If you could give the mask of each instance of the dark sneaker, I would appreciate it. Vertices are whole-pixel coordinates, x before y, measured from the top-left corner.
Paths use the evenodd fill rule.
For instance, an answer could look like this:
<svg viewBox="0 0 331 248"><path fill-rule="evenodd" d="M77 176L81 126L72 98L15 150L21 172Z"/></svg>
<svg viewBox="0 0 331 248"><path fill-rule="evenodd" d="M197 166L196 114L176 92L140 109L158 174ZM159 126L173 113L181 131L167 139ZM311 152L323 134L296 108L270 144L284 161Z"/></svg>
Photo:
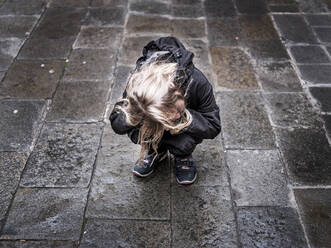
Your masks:
<svg viewBox="0 0 331 248"><path fill-rule="evenodd" d="M176 173L175 171L177 182L180 184L191 184L195 181L197 177L197 173L192 156L191 154L189 157L185 158L175 157L175 163Z"/></svg>
<svg viewBox="0 0 331 248"><path fill-rule="evenodd" d="M164 160L167 156L167 151L166 151L158 154L158 155L153 162L153 159L155 154L154 153L152 154L145 155L142 160L143 161L138 161L136 162L132 172L137 176L142 177L146 177L150 175L153 171L156 164Z"/></svg>

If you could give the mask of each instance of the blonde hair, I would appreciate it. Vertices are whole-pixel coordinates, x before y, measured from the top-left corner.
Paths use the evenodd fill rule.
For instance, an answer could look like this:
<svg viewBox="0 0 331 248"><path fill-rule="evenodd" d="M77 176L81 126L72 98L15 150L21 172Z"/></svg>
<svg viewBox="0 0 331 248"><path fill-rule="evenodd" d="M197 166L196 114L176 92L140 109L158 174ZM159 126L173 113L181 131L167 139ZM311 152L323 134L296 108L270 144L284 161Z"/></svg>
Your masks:
<svg viewBox="0 0 331 248"><path fill-rule="evenodd" d="M158 153L157 151L158 145L164 133L164 127L168 128L171 134L176 134L192 123L192 116L186 108L181 113L181 121L176 123L169 119L169 115L177 108L176 104L177 100L183 100L185 104L185 98L182 91L175 83L176 72L178 68L176 63L155 61L150 63L142 65L139 71L134 72L129 79L126 89L126 98L119 99L118 103L125 102L124 106L120 104L116 106L126 114L126 121L129 125L136 126L140 125L138 142L141 146L139 160L141 160L144 153L152 148L155 153L154 160Z"/></svg>

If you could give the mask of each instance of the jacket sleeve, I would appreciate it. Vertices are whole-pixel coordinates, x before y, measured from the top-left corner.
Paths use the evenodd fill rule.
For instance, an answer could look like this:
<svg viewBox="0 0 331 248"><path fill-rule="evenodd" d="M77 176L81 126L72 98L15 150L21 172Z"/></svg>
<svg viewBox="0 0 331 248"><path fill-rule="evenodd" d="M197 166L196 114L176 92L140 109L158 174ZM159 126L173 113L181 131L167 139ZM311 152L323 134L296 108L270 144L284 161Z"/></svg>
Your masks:
<svg viewBox="0 0 331 248"><path fill-rule="evenodd" d="M187 128L182 131L194 137L205 139L212 139L216 137L220 133L221 129L219 110L219 108L216 103L214 95L212 86L206 78L204 78L203 83L198 85L197 89L197 93L198 109L196 110L189 108L186 109L191 113L192 117L192 122Z"/></svg>

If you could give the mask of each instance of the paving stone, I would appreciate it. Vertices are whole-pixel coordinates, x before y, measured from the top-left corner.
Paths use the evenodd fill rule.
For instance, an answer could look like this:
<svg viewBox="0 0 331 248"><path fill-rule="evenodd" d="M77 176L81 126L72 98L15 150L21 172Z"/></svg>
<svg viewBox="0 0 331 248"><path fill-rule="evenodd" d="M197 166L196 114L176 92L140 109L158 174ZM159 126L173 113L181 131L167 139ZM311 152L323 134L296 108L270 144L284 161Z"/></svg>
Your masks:
<svg viewBox="0 0 331 248"><path fill-rule="evenodd" d="M23 43L23 41L22 39L14 38L8 38L6 39L0 39L0 71L4 71L8 69L13 60L17 55Z"/></svg>
<svg viewBox="0 0 331 248"><path fill-rule="evenodd" d="M255 60L260 61L285 61L289 60L289 57L282 43L278 40L253 40L251 41L244 41L243 45L247 47L248 48L251 55Z"/></svg>
<svg viewBox="0 0 331 248"><path fill-rule="evenodd" d="M234 4L232 0L220 0L222 1L214 0L205 0L204 2L205 10L205 14L208 20L210 18L227 17L231 17L236 16L236 14Z"/></svg>
<svg viewBox="0 0 331 248"><path fill-rule="evenodd" d="M16 191L20 178L22 172L24 168L28 155L23 153L9 152L0 152L0 196L1 200L0 205L0 231L5 222L5 216L8 208L10 204L12 198ZM2 247L1 244L0 242L0 247Z"/></svg>
<svg viewBox="0 0 331 248"><path fill-rule="evenodd" d="M278 126L289 127L312 127L321 126L322 124L320 117L318 115L304 93L279 93L275 94L265 94L265 97L271 110L270 116L273 123Z"/></svg>
<svg viewBox="0 0 331 248"><path fill-rule="evenodd" d="M267 149L274 148L274 135L268 119L268 116L264 108L263 98L259 94L246 92L223 92L217 94L218 103L222 107L220 112L223 130L223 136L226 149L227 148L235 148L250 149L254 148L259 149Z"/></svg>
<svg viewBox="0 0 331 248"><path fill-rule="evenodd" d="M299 65L298 67L302 76L303 80L304 80L308 83L313 84L331 84L331 65Z"/></svg>
<svg viewBox="0 0 331 248"><path fill-rule="evenodd" d="M291 46L290 49L292 55L297 63L328 63L331 61L330 60L324 50L319 46Z"/></svg>
<svg viewBox="0 0 331 248"><path fill-rule="evenodd" d="M122 220L98 220L88 219L86 226L86 234L83 235L82 241L80 247L84 248L87 247L159 247L170 247L170 239L171 229L170 224L166 222L146 221Z"/></svg>
<svg viewBox="0 0 331 248"><path fill-rule="evenodd" d="M331 27L321 27L317 28L314 28L315 33L316 31L317 36L321 42L326 42L330 43L331 41Z"/></svg>
<svg viewBox="0 0 331 248"><path fill-rule="evenodd" d="M300 210L307 234L308 238L310 241L312 247L327 247L331 242L330 231L331 233L331 199L330 197L331 193L331 189L294 189L294 193Z"/></svg>
<svg viewBox="0 0 331 248"><path fill-rule="evenodd" d="M316 39L312 31L307 25L302 15L284 14L282 15L273 15L274 20L280 31L280 33L282 37L286 42L293 43L310 43L312 44L317 43Z"/></svg>
<svg viewBox="0 0 331 248"><path fill-rule="evenodd" d="M266 2L265 0L252 0L248 1L244 0L234 0L238 10L240 13L247 14L255 15L264 14L268 12Z"/></svg>
<svg viewBox="0 0 331 248"><path fill-rule="evenodd" d="M299 5L301 12L305 12L316 13L325 12L327 11L327 7L324 5L322 1L318 0L308 0L310 1L302 0L298 0Z"/></svg>
<svg viewBox="0 0 331 248"><path fill-rule="evenodd" d="M0 151L25 151L29 150L31 145L34 138L38 133L41 122L42 115L45 110L45 101L23 101L1 100L0 103L0 111L1 115L0 124Z"/></svg>
<svg viewBox="0 0 331 248"><path fill-rule="evenodd" d="M1 239L41 239L64 240L78 240L80 236L81 227L83 223L83 214L87 196L88 189L19 189L16 194L6 223L2 231Z"/></svg>
<svg viewBox="0 0 331 248"><path fill-rule="evenodd" d="M49 2L48 6L51 7L88 7L89 5L90 0L49 0Z"/></svg>
<svg viewBox="0 0 331 248"><path fill-rule="evenodd" d="M128 65L135 65L137 60L142 54L143 47L148 44L151 40L155 40L160 37L158 36L141 36L137 37L125 37L122 44L118 58L119 62L120 63Z"/></svg>
<svg viewBox="0 0 331 248"><path fill-rule="evenodd" d="M35 147L27 163L20 185L26 187L87 187L90 181L95 157L98 149L102 128L100 124L72 124L48 123L42 130Z"/></svg>
<svg viewBox="0 0 331 248"><path fill-rule="evenodd" d="M117 100L121 98L127 84L128 79L131 71L135 68L131 67L125 66L118 66L115 70L114 82L111 91L110 102L111 104L115 104L117 101Z"/></svg>
<svg viewBox="0 0 331 248"><path fill-rule="evenodd" d="M323 117L325 124L325 128L327 133L330 139L331 137L331 116L329 115L324 115Z"/></svg>
<svg viewBox="0 0 331 248"><path fill-rule="evenodd" d="M171 21L170 19L166 17L154 16L150 16L138 15L130 14L126 25L126 31L129 33L170 33L172 32L172 28Z"/></svg>
<svg viewBox="0 0 331 248"><path fill-rule="evenodd" d="M14 0L7 0L1 7L0 11L0 15L34 15L41 14L43 11L46 4L47 3L43 0L32 0L28 1Z"/></svg>
<svg viewBox="0 0 331 248"><path fill-rule="evenodd" d="M126 7L128 2L128 0L92 0L91 4L89 4L93 7L111 7L122 6Z"/></svg>
<svg viewBox="0 0 331 248"><path fill-rule="evenodd" d="M285 247L283 248L298 247L306 248L308 247L305 240L303 231L298 219L298 216L293 208L277 207L246 207L244 208L239 208L238 213L238 221L240 240L243 247Z"/></svg>
<svg viewBox="0 0 331 248"><path fill-rule="evenodd" d="M108 8L101 7L99 8L93 8L89 9L88 16L84 23L85 25L102 26L107 26L118 25L123 26L125 21L125 16L127 12L126 8L121 6L118 7Z"/></svg>
<svg viewBox="0 0 331 248"><path fill-rule="evenodd" d="M287 5L270 5L269 8L270 12L277 13L293 13L300 12L298 5L294 4L289 4Z"/></svg>
<svg viewBox="0 0 331 248"><path fill-rule="evenodd" d="M134 0L130 2L130 7L129 7L131 11L140 12L146 14L165 15L169 14L171 13L171 9L168 3L160 2L151 0L143 1L138 0Z"/></svg>
<svg viewBox="0 0 331 248"><path fill-rule="evenodd" d="M0 248L32 248L30 247L37 248L44 248L46 247L51 248L55 248L59 247L64 248L73 248L75 247L75 243L71 241L31 241L23 240L21 241L0 241Z"/></svg>
<svg viewBox="0 0 331 248"><path fill-rule="evenodd" d="M330 185L331 179L331 148L325 136L325 131L322 129L276 129L276 135L279 142L280 148L289 171L289 176L293 185Z"/></svg>
<svg viewBox="0 0 331 248"><path fill-rule="evenodd" d="M53 61L28 61L16 60L11 66L7 73L7 75L5 79L0 86L0 97L23 98L28 98L37 99L52 98L52 95L56 88L60 77L62 75L64 67L64 62L57 61L51 62ZM43 67L40 65L44 65Z"/></svg>
<svg viewBox="0 0 331 248"><path fill-rule="evenodd" d="M329 14L306 14L305 16L311 26L331 26L331 15Z"/></svg>
<svg viewBox="0 0 331 248"><path fill-rule="evenodd" d="M248 16L243 15L239 17L239 21L241 26L241 39L246 40L275 40L279 38L277 32L274 27L269 16L267 15Z"/></svg>
<svg viewBox="0 0 331 248"><path fill-rule="evenodd" d="M254 89L258 88L257 82L254 73L252 65L249 58L245 52L238 48L218 47L210 47L210 52L213 65L212 66L213 70L217 77L217 82L219 86L232 89Z"/></svg>
<svg viewBox="0 0 331 248"><path fill-rule="evenodd" d="M309 87L309 90L312 95L319 103L321 107L321 110L325 112L331 112L331 97L330 99L331 93L331 88L329 87Z"/></svg>
<svg viewBox="0 0 331 248"><path fill-rule="evenodd" d="M231 204L230 192L228 187L185 187L177 185L172 188L172 198L173 202L172 211L172 221L173 243L173 247L237 247L237 241L234 215Z"/></svg>
<svg viewBox="0 0 331 248"><path fill-rule="evenodd" d="M233 46L237 45L238 41L237 43L236 37L240 37L241 36L239 23L237 18L218 18L216 19L207 19L207 24L208 34L209 44L212 46L221 46L226 45Z"/></svg>
<svg viewBox="0 0 331 248"><path fill-rule="evenodd" d="M115 57L116 53L114 50L98 49L76 49L72 51L70 56L69 61L64 74L64 80L69 81L77 81L86 80L90 81L101 80L111 80L115 64Z"/></svg>
<svg viewBox="0 0 331 248"><path fill-rule="evenodd" d="M172 7L172 15L176 17L182 17L195 18L202 17L204 16L204 12L202 6L200 5L175 5L173 6Z"/></svg>
<svg viewBox="0 0 331 248"><path fill-rule="evenodd" d="M192 38L190 39L205 37L206 34L205 29L205 22L204 20L190 19L184 19L186 20L180 19L174 19L172 22L173 27L173 31L170 35L180 38Z"/></svg>
<svg viewBox="0 0 331 248"><path fill-rule="evenodd" d="M138 157L139 153L139 147L131 142L126 135L121 136L114 133L109 124L105 128L100 151L99 151L92 183L87 212L88 217L102 218L129 219L159 219L166 220L170 218L170 168L168 159L161 163L149 177L145 178L139 178L133 175L132 171L134 164Z"/></svg>
<svg viewBox="0 0 331 248"><path fill-rule="evenodd" d="M110 82L108 81L91 82L85 81L80 81L76 82L65 82L61 83L57 90L52 104L51 109L48 114L46 120L49 121L82 121L95 122L103 120L103 116L110 86Z"/></svg>
<svg viewBox="0 0 331 248"><path fill-rule="evenodd" d="M227 163L230 169L231 185L235 201L237 206L285 206L289 205L288 198L289 190L287 187L286 177L280 157L277 150L237 150L235 151L227 151Z"/></svg>
<svg viewBox="0 0 331 248"><path fill-rule="evenodd" d="M302 88L299 79L294 70L290 62L281 63L275 62L269 63L259 63L256 67L256 71L261 83L262 87L265 92L289 92L302 91Z"/></svg>
<svg viewBox="0 0 331 248"><path fill-rule="evenodd" d="M0 16L0 37L3 38L13 37L24 38L27 36L26 32L30 33L31 32L33 27L36 23L38 19L36 16Z"/></svg>
<svg viewBox="0 0 331 248"><path fill-rule="evenodd" d="M120 42L122 37L122 33L123 29L122 28L110 27L82 27L81 32L80 32L74 45L74 49L79 48L93 48L104 49L108 48L116 50L120 46Z"/></svg>

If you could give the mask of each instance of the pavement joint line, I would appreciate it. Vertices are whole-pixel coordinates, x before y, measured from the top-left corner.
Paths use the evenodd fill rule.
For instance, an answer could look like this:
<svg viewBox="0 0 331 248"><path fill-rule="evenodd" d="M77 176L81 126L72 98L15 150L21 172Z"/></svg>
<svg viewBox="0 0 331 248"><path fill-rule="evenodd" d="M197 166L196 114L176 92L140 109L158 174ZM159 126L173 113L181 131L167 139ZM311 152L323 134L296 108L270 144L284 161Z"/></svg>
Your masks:
<svg viewBox="0 0 331 248"><path fill-rule="evenodd" d="M167 14L157 14L145 13L136 11L128 10L128 14L131 14L136 16L151 17L161 18L160 17L166 18L170 20L204 20L207 18L203 16L201 17L180 17L174 16Z"/></svg>
<svg viewBox="0 0 331 248"><path fill-rule="evenodd" d="M295 189L331 189L331 185L310 185L312 186L308 185L307 186L305 185L292 185L292 188Z"/></svg>
<svg viewBox="0 0 331 248"><path fill-rule="evenodd" d="M166 223L171 222L171 219L165 219L149 218L151 219L145 218L147 219L143 218L110 218L86 217L87 220L104 221L110 221L108 222L115 221L132 221L149 222L164 222Z"/></svg>

